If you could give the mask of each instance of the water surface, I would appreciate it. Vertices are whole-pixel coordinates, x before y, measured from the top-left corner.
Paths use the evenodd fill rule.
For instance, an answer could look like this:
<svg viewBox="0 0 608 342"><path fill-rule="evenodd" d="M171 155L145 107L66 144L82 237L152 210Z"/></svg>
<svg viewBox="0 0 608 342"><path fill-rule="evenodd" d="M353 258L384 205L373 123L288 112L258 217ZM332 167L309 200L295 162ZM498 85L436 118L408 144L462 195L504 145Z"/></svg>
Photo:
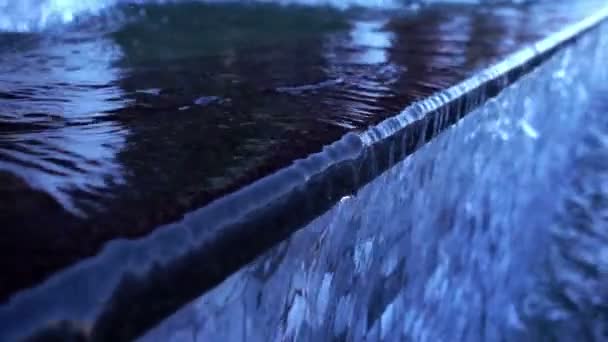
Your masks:
<svg viewBox="0 0 608 342"><path fill-rule="evenodd" d="M0 247L8 257L1 260L0 298L5 300L15 291L35 285L55 271L95 253L110 239L138 237L218 198L322 148L350 131L359 131L399 112L407 105L458 82L521 47L546 36L590 13L594 6L564 6L553 4L484 6L438 5L416 8L353 8L344 10L320 6L183 2L163 4L125 4L105 7L40 30L0 33L0 226L4 232Z"/></svg>

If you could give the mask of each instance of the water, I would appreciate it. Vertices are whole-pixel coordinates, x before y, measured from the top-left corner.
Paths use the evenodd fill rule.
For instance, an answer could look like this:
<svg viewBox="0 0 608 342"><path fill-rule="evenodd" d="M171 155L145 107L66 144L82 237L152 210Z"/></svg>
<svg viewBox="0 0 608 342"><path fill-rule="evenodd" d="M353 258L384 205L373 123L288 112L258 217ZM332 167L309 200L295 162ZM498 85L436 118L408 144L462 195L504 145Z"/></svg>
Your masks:
<svg viewBox="0 0 608 342"><path fill-rule="evenodd" d="M0 268L5 276L0 282L0 296L4 301L19 290L39 284L51 274L97 252L111 239L141 237L162 225L175 222L185 214L317 151L349 132L359 132L401 111L409 104L456 83L520 47L541 38L592 12L602 2L585 2L573 7L552 4L484 6L445 5L403 9L379 8L339 9L323 6L184 2L159 4L145 2L107 6L89 15L75 15L72 21L23 32L0 32L0 168L2 249L14 258L0 260ZM27 260L30 272L23 272L19 263ZM25 6L29 2L10 2L10 6Z"/></svg>
<svg viewBox="0 0 608 342"><path fill-rule="evenodd" d="M204 295L146 335L141 341L200 341L219 340L242 341L325 340L358 341L569 341L577 339L600 341L608 340L607 293L604 285L608 275L606 206L608 125L605 83L608 77L604 64L608 53L607 24L593 32L500 94L448 131L356 193L341 200L333 209Z"/></svg>
<svg viewBox="0 0 608 342"><path fill-rule="evenodd" d="M18 32L25 32L48 29L54 25L71 23L84 17L98 15L112 7L121 4L162 3L192 2L194 0L24 0L20 1L2 0L0 4L0 30ZM406 5L417 5L435 2L477 3L484 2L501 2L493 0L441 0L437 1L431 0L310 0L241 0L240 3L249 3L256 2L260 3L295 4L313 6L329 6L340 9L347 9L352 7L381 8L397 8ZM200 2L215 3L236 3L240 0L199 0ZM515 3L520 3L526 0L516 0Z"/></svg>
<svg viewBox="0 0 608 342"><path fill-rule="evenodd" d="M98 252L107 241L122 237L137 238L293 162L350 132L359 132L401 111L407 105L462 80L526 44L546 36L592 12L601 3L476 6L448 5L393 10L393 4L356 9L330 7L185 3L133 3L70 1L1 2L0 21L0 200L1 249L10 257L1 259L0 297L5 304L14 294L40 284L52 274ZM550 330L566 341L573 334L601 340L605 299L602 289L605 265L602 203L593 192L603 188L601 154L605 130L588 103L596 96L590 85L592 76L601 79L602 50L582 47L563 55L455 129L353 197L345 198L337 208L191 306L147 338L183 333L204 340L216 333L248 334L264 340L298 335L395 340L402 334L418 340L534 339ZM115 279L100 271L98 282L72 304L86 312L95 306L85 301L112 289ZM100 259L104 270L122 268L123 258ZM63 311L63 306L48 305L33 319L49 320L43 313ZM214 228L198 221L199 235ZM142 268L139 259L128 267ZM593 118L593 126L581 118Z"/></svg>

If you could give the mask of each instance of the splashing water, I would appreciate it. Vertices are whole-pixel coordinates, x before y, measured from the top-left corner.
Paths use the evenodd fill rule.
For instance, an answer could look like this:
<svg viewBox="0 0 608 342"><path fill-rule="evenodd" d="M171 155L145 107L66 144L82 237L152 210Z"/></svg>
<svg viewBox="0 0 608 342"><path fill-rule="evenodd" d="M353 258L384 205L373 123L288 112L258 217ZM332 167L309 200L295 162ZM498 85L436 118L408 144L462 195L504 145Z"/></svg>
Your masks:
<svg viewBox="0 0 608 342"><path fill-rule="evenodd" d="M84 14L95 14L106 8L115 4L118 0L28 0L22 1L0 0L0 31L10 31L25 32L39 30L45 28L49 25L57 23L68 23L73 21L76 16Z"/></svg>

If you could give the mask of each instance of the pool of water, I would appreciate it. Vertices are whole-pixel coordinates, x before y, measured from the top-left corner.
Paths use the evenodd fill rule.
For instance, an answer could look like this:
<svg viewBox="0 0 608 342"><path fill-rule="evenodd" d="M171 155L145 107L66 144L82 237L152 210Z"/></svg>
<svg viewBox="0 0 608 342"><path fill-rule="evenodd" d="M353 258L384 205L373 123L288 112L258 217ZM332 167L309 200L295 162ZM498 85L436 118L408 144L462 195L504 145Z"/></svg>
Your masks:
<svg viewBox="0 0 608 342"><path fill-rule="evenodd" d="M0 225L3 235L0 247L8 257L0 261L0 298L5 300L18 290L35 285L53 272L99 251L106 242L119 237L136 238L193 210L317 151L348 132L360 131L395 114L410 104L466 78L511 52L589 14L601 2L587 2L573 7L553 4L472 6L464 5L336 7L270 3L132 2L81 2L75 7L70 2L48 1L36 11L20 2L4 2L0 6L11 10L0 15L0 137ZM29 25L8 20L21 17Z"/></svg>

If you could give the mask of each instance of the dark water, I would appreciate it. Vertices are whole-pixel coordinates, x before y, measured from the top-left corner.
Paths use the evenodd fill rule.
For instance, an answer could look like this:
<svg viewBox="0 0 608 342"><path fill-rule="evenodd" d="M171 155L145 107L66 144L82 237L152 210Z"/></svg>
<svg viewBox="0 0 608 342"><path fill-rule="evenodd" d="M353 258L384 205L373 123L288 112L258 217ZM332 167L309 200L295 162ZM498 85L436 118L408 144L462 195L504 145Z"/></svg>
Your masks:
<svg viewBox="0 0 608 342"><path fill-rule="evenodd" d="M606 24L602 28L589 32L447 130L412 155L395 165L351 196L344 197L333 208L183 308L145 336L142 341L548 341L607 341L608 335L606 276L608 268L606 212L608 134L606 93L597 87L606 84Z"/></svg>
<svg viewBox="0 0 608 342"><path fill-rule="evenodd" d="M14 291L34 285L55 271L100 250L104 242L119 237L140 237L161 224L177 220L181 215L310 154L350 131L361 130L399 112L407 105L473 75L475 71L591 12L592 6L563 6L552 4L529 6L434 6L413 10L366 10L359 8L343 11L321 7L185 3L160 5L135 5L115 7L100 14L37 33L0 33L0 226L3 230L0 248L7 257L0 260L0 298L6 300Z"/></svg>

